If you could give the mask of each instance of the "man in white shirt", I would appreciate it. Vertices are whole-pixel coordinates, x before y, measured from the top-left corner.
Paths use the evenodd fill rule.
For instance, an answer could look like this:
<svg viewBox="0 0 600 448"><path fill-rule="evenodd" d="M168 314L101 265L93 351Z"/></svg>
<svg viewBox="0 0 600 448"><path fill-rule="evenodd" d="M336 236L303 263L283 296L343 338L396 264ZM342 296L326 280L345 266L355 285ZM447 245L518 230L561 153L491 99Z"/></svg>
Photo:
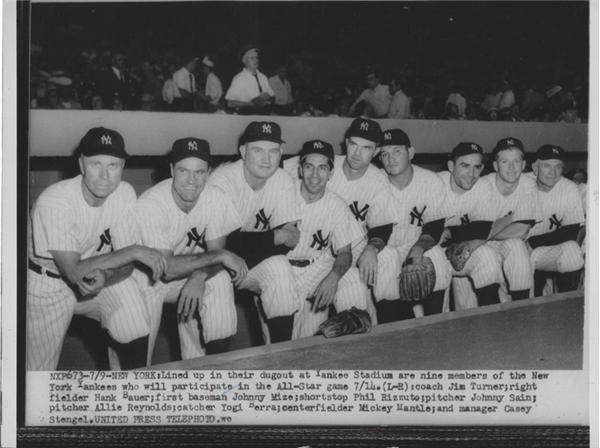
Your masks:
<svg viewBox="0 0 600 448"><path fill-rule="evenodd" d="M279 115L291 115L291 104L293 103L292 88L287 76L287 67L284 65L280 65L278 69L277 74L269 78L269 83L275 94L273 110Z"/></svg>
<svg viewBox="0 0 600 448"><path fill-rule="evenodd" d="M381 118L386 117L389 109L392 97L388 86L380 84L379 75L374 71L372 71L367 74L367 82L368 88L363 91L350 107L348 114L349 116L353 116L357 107L361 102L365 103L362 112L358 115L376 118Z"/></svg>
<svg viewBox="0 0 600 448"><path fill-rule="evenodd" d="M390 83L390 87L393 95L388 112L388 118L405 119L411 118L410 108L412 100L403 90L404 84L401 80L392 80Z"/></svg>
<svg viewBox="0 0 600 448"><path fill-rule="evenodd" d="M270 112L270 106L275 95L266 76L258 70L259 64L259 49L253 46L249 46L243 51L241 60L244 65L244 69L233 78L230 86L225 96L228 107L234 109L237 113L245 115L256 114L268 115Z"/></svg>
<svg viewBox="0 0 600 448"><path fill-rule="evenodd" d="M220 80L213 71L215 64L213 60L207 56L205 56L202 61L202 70L205 80L205 85L204 92L199 92L198 95L197 107L200 112L214 112L217 110L219 102L223 94L223 88Z"/></svg>
<svg viewBox="0 0 600 448"><path fill-rule="evenodd" d="M197 93L196 81L195 80L194 73L197 68L198 58L195 57L187 62L187 63L173 74L173 81L176 88L172 91L174 96L173 103L174 109L178 111L193 111L194 105L194 98Z"/></svg>

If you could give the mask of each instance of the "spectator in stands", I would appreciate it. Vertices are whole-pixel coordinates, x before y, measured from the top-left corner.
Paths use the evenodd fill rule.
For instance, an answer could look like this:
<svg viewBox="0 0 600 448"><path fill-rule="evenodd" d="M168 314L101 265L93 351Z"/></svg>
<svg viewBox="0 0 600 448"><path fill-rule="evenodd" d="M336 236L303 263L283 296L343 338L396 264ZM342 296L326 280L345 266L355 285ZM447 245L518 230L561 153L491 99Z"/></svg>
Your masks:
<svg viewBox="0 0 600 448"><path fill-rule="evenodd" d="M94 95L91 100L91 106L92 110L100 110L104 109L103 100L101 96L99 95Z"/></svg>
<svg viewBox="0 0 600 448"><path fill-rule="evenodd" d="M446 103L444 118L450 120L459 120L464 119L460 116L458 107L455 103L451 102Z"/></svg>
<svg viewBox="0 0 600 448"><path fill-rule="evenodd" d="M145 95L149 95L152 97L152 101L157 102L162 96L162 84L160 79L157 75L156 71L157 71L153 64L148 61L144 61L141 66L141 85L142 105L143 107L143 99ZM149 98L146 96L147 100Z"/></svg>
<svg viewBox="0 0 600 448"><path fill-rule="evenodd" d="M451 119L463 119L465 115L466 108L467 102L458 85L454 80L451 80L449 84L449 93L445 103L446 107L450 104L456 105L456 117ZM453 116L454 114L450 115Z"/></svg>
<svg viewBox="0 0 600 448"><path fill-rule="evenodd" d="M194 104L197 91L195 75L199 58L193 57L186 62L183 66L173 73L172 79L174 88L172 89L173 99L172 104L174 110L182 112L192 112L194 109Z"/></svg>
<svg viewBox="0 0 600 448"><path fill-rule="evenodd" d="M281 64L278 68L276 74L269 79L269 83L274 93L274 98L273 111L278 115L291 115L293 106L292 105L294 100L292 94L292 87L288 77L288 71L285 65Z"/></svg>
<svg viewBox="0 0 600 448"><path fill-rule="evenodd" d="M173 110L173 104L176 94L178 94L177 88L173 79L173 75L178 70L174 64L170 64L168 68L169 77L164 81L162 89L162 98L167 107L168 110Z"/></svg>
<svg viewBox="0 0 600 448"><path fill-rule="evenodd" d="M582 121L580 117L578 116L578 112L577 107L575 101L571 101L563 105L562 110L559 116L558 121L568 123L581 123Z"/></svg>
<svg viewBox="0 0 600 448"><path fill-rule="evenodd" d="M526 87L522 94L520 105L520 115L525 120L529 120L534 117L539 110L543 107L546 98L539 88L538 83L532 80L528 80Z"/></svg>
<svg viewBox="0 0 600 448"><path fill-rule="evenodd" d="M349 116L354 116L358 115L375 118L382 118L387 116L389 109L392 97L388 86L380 83L379 73L373 70L368 72L366 77L367 87L352 104L349 111Z"/></svg>
<svg viewBox="0 0 600 448"><path fill-rule="evenodd" d="M475 121L479 119L479 105L475 103L470 103L467 107L465 113L465 118L466 120Z"/></svg>
<svg viewBox="0 0 600 448"><path fill-rule="evenodd" d="M60 90L59 95L60 101L59 108L64 109L80 109L82 108L80 103L77 99L76 92L74 88L70 87L64 87Z"/></svg>
<svg viewBox="0 0 600 448"><path fill-rule="evenodd" d="M396 77L390 81L390 88L393 95L389 107L388 114L388 118L405 119L411 118L411 108L412 98L407 95L404 91L405 85L405 81L399 77Z"/></svg>
<svg viewBox="0 0 600 448"><path fill-rule="evenodd" d="M502 95L501 95L498 108L501 111L508 108L511 108L516 102L514 93L510 84L507 80L504 80L501 85Z"/></svg>
<svg viewBox="0 0 600 448"><path fill-rule="evenodd" d="M106 103L111 103L113 96L118 95L124 108L133 107L133 98L132 91L134 90L133 81L130 76L128 71L125 66L125 57L123 53L117 51L112 55L110 67L101 73L99 79L99 87L101 95Z"/></svg>
<svg viewBox="0 0 600 448"><path fill-rule="evenodd" d="M223 95L223 88L220 80L214 72L215 64L212 57L206 56L202 59L202 71L204 82L204 92L198 92L197 103L197 110L201 112L208 112L212 113L217 111L221 99Z"/></svg>
<svg viewBox="0 0 600 448"><path fill-rule="evenodd" d="M491 85L490 91L487 93L481 104L481 109L489 116L490 111L493 110L497 111L499 108L502 95L502 91L500 87L497 82L493 82Z"/></svg>
<svg viewBox="0 0 600 448"><path fill-rule="evenodd" d="M225 96L228 107L240 114L249 115L249 114L266 115L270 114L270 107L274 97L274 93L266 76L258 70L259 66L259 50L256 46L250 45L243 48L241 60L244 66L243 70L232 79L231 85Z"/></svg>

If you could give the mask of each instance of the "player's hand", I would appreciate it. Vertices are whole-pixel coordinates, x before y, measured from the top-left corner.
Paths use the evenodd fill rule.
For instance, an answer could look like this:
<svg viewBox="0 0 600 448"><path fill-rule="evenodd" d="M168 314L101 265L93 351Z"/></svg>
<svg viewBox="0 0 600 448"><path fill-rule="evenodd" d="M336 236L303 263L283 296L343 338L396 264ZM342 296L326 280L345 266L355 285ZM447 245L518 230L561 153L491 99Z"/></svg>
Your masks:
<svg viewBox="0 0 600 448"><path fill-rule="evenodd" d="M368 244L365 248L362 253L358 259L357 266L359 270L360 279L365 283L370 286L374 286L376 282L377 272L377 251L372 245Z"/></svg>
<svg viewBox="0 0 600 448"><path fill-rule="evenodd" d="M192 274L187 280L181 290L177 306L178 322L185 322L189 320L189 318L193 316L197 310L200 310L203 305L203 297L205 289L205 276Z"/></svg>
<svg viewBox="0 0 600 448"><path fill-rule="evenodd" d="M106 282L106 271L99 269L94 269L94 270L86 274L77 284L79 291L83 297L86 297L96 295L104 286Z"/></svg>
<svg viewBox="0 0 600 448"><path fill-rule="evenodd" d="M339 280L339 275L331 271L319 284L315 290L314 295L315 300L311 304L311 311L315 312L324 310L334 301L338 286Z"/></svg>
<svg viewBox="0 0 600 448"><path fill-rule="evenodd" d="M158 281L162 277L166 270L167 264L166 257L158 250L142 246L136 246L136 260L152 269L152 278L154 282Z"/></svg>
<svg viewBox="0 0 600 448"><path fill-rule="evenodd" d="M406 258L408 260L413 260L409 263L406 264L408 265L422 265L423 261L423 256L424 252L422 247L416 245L411 248Z"/></svg>
<svg viewBox="0 0 600 448"><path fill-rule="evenodd" d="M223 250L221 256L221 262L232 278L233 283L237 286L243 281L248 272L248 267L244 259L233 253L227 250Z"/></svg>
<svg viewBox="0 0 600 448"><path fill-rule="evenodd" d="M282 228L274 230L274 244L277 246L282 244L292 249L298 244L300 236L300 232L298 228L296 223L287 223Z"/></svg>

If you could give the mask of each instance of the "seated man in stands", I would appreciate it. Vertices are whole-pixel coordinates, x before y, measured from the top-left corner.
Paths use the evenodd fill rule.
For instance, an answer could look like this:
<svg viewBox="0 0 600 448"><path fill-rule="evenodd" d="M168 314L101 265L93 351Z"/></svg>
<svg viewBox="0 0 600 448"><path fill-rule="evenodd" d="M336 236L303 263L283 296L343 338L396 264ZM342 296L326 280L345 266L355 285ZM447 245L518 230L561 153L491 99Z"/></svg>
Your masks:
<svg viewBox="0 0 600 448"><path fill-rule="evenodd" d="M354 116L358 115L375 118L382 118L387 116L392 98L389 87L380 83L379 74L375 71L371 71L367 73L367 87L359 96L350 107L347 115Z"/></svg>

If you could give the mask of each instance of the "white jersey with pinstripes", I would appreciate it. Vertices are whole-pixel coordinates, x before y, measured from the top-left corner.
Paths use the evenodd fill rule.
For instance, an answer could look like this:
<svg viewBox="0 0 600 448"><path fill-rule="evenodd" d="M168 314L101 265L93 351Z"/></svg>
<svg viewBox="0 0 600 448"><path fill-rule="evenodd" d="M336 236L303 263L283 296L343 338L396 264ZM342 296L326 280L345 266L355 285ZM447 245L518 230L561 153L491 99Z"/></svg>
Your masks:
<svg viewBox="0 0 600 448"><path fill-rule="evenodd" d="M206 242L225 236L242 226L238 213L228 197L221 190L207 184L202 192L193 208L187 213L183 212L177 205L172 196L172 178L159 183L141 195L135 207L135 215L143 244L153 248L172 251L174 255L188 255L206 252Z"/></svg>
<svg viewBox="0 0 600 448"><path fill-rule="evenodd" d="M288 222L294 222L298 220L300 215L294 182L287 173L279 169L269 178L260 190L254 191L245 180L243 170L243 160L218 167L209 177L208 184L216 187L223 191L233 202L239 214L242 225L241 230L245 232L260 232L273 229Z"/></svg>
<svg viewBox="0 0 600 448"><path fill-rule="evenodd" d="M496 179L497 173L493 172L483 177L490 184L493 195L493 202L496 208L495 215L496 219L506 216L510 214L514 222L528 220L537 220L540 214L538 197L537 196L537 188L535 182L531 177L524 175L520 176L517 186L513 192L507 196L500 193L496 184Z"/></svg>
<svg viewBox="0 0 600 448"><path fill-rule="evenodd" d="M132 186L122 180L113 193L108 196L101 206L94 207L87 204L82 193L82 175L62 181L47 188L40 196L34 205L31 213L32 227L32 244L30 248L30 255L34 262L54 272L59 272L49 251L63 251L80 253L82 259L107 253L127 245L128 239L126 216L137 200Z"/></svg>
<svg viewBox="0 0 600 448"><path fill-rule="evenodd" d="M492 187L486 179L480 178L471 189L459 194L453 191L450 184L450 172L446 171L437 174L443 182L446 193L442 209L441 215L446 218L446 227L464 225L474 221L494 221L496 212L493 197Z"/></svg>
<svg viewBox="0 0 600 448"><path fill-rule="evenodd" d="M390 182L390 188L393 202L388 205L393 217L394 228L389 240L388 244L394 246L405 246L412 247L421 236L423 224L443 218L442 209L446 192L442 182L435 172L413 165L413 177L410 183L401 190L395 187Z"/></svg>
<svg viewBox="0 0 600 448"><path fill-rule="evenodd" d="M563 226L574 224L583 224L585 221L583 206L577 185L569 179L562 177L554 186L550 191L545 192L538 189L537 193L541 208L541 221L531 229L530 236L538 235L554 231ZM532 173L527 175L533 177Z"/></svg>
<svg viewBox="0 0 600 448"><path fill-rule="evenodd" d="M331 255L341 248L347 245L353 246L362 240L365 235L361 226L355 221L343 200L330 190L326 189L323 197L313 203L306 203L300 192L301 181L297 181L297 198L300 205L301 215L301 221L299 225L300 237L298 244L286 255L290 259L302 259L315 260L323 256Z"/></svg>
<svg viewBox="0 0 600 448"><path fill-rule="evenodd" d="M371 163L361 178L353 180L347 178L343 170L345 156L335 155L333 175L327 184L328 188L342 198L352 213L355 219L362 225L364 229L376 227L392 223L392 218L389 212L389 204L391 199L389 183L386 176ZM299 156L284 161L284 169L294 177L298 179L298 170Z"/></svg>

